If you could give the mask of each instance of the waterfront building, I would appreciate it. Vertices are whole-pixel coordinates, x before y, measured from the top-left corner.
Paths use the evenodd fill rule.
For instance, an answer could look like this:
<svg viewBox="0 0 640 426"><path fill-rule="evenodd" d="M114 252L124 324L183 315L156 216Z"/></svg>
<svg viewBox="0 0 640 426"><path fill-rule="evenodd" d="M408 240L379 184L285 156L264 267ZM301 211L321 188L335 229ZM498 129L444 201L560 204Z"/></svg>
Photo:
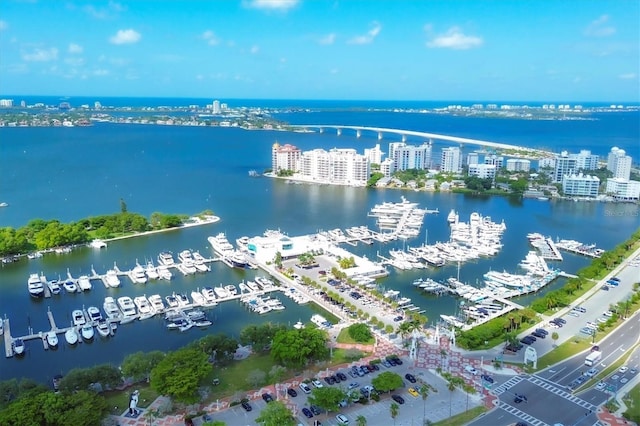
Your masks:
<svg viewBox="0 0 640 426"><path fill-rule="evenodd" d="M364 154L364 156L368 158L370 164L381 164L382 160L382 157L384 153L380 150L380 144L376 144L375 148L365 149Z"/></svg>
<svg viewBox="0 0 640 426"><path fill-rule="evenodd" d="M504 159L502 156L498 156L494 154L489 155L485 156L484 160L484 164L491 165L495 165L497 169L503 168L504 164Z"/></svg>
<svg viewBox="0 0 640 426"><path fill-rule="evenodd" d="M303 152L298 162L299 166L297 170L301 179L315 182L340 185L361 186L366 186L370 173L370 165L367 157L359 154L353 149L340 149L334 148L327 152L323 149L317 149Z"/></svg>
<svg viewBox="0 0 640 426"><path fill-rule="evenodd" d="M608 178L606 185L606 193L619 201L638 201L640 198L640 181L635 181L619 178Z"/></svg>
<svg viewBox="0 0 640 426"><path fill-rule="evenodd" d="M530 160L524 159L508 159L506 162L506 167L507 171L518 172L520 171L525 172L529 172L531 163Z"/></svg>
<svg viewBox="0 0 640 426"><path fill-rule="evenodd" d="M0 107L6 108L10 108L13 107L13 99L0 99Z"/></svg>
<svg viewBox="0 0 640 426"><path fill-rule="evenodd" d="M100 102L99 101L95 101L94 104L94 109L99 110L103 107L102 106Z"/></svg>
<svg viewBox="0 0 640 426"><path fill-rule="evenodd" d="M479 153L475 152L472 152L467 155L467 165L478 164L479 164Z"/></svg>
<svg viewBox="0 0 640 426"><path fill-rule="evenodd" d="M577 154L570 154L566 151L564 151L555 157L555 167L553 177L553 182L558 183L562 182L565 175L572 175L577 173L582 170L594 170L598 168L598 156L593 154L588 150L582 150Z"/></svg>
<svg viewBox="0 0 640 426"><path fill-rule="evenodd" d="M385 177L391 177L392 175L395 171L395 166L393 161L391 158L387 158L381 162L380 165L380 172L384 174Z"/></svg>
<svg viewBox="0 0 640 426"><path fill-rule="evenodd" d="M596 176L585 175L581 173L577 174L568 174L563 176L562 183L563 193L567 196L590 197L597 197L598 195L600 179Z"/></svg>
<svg viewBox="0 0 640 426"><path fill-rule="evenodd" d="M297 171L297 165L301 155L301 149L289 144L281 145L277 142L272 147L272 169L275 174L282 170L286 170Z"/></svg>
<svg viewBox="0 0 640 426"><path fill-rule="evenodd" d="M403 170L414 169L425 170L430 167L432 154L432 144L430 140L419 146L409 145L403 142L395 142L389 144L389 157L393 161L395 170Z"/></svg>
<svg viewBox="0 0 640 426"><path fill-rule="evenodd" d="M613 178L617 178L625 180L629 180L631 170L632 160L631 156L627 155L625 151L617 147L613 147L608 155L607 164L607 169L613 173Z"/></svg>
<svg viewBox="0 0 640 426"><path fill-rule="evenodd" d="M220 103L218 100L214 100L212 106L212 113L215 114L220 114L221 110Z"/></svg>
<svg viewBox="0 0 640 426"><path fill-rule="evenodd" d="M550 157L548 158L542 158L538 160L538 170L545 168L549 168L554 169L555 167L555 158Z"/></svg>
<svg viewBox="0 0 640 426"><path fill-rule="evenodd" d="M497 167L493 164L473 164L469 166L468 172L469 176L474 176L478 177L482 179L495 179Z"/></svg>
<svg viewBox="0 0 640 426"><path fill-rule="evenodd" d="M462 169L462 156L461 151L459 147L450 147L446 148L443 148L441 155L440 171L446 173L461 173Z"/></svg>

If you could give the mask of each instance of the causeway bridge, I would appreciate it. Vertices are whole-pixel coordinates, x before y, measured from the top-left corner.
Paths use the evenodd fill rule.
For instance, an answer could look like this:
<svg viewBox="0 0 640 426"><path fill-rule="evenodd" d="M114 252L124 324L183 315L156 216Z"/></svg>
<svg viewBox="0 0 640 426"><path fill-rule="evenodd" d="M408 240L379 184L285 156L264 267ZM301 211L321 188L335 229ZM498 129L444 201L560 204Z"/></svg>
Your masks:
<svg viewBox="0 0 640 426"><path fill-rule="evenodd" d="M320 124L307 124L303 125L288 125L292 128L312 130L317 128L320 133L324 133L325 129L335 129L339 137L345 129L355 131L357 138L361 137L363 131L377 133L378 140L382 139L384 134L391 134L400 135L403 142L406 142L408 136L422 138L439 140L463 144L479 146L492 148L524 151L533 154L541 154L550 155L551 153L543 150L503 143L466 138L419 131L376 127L340 125Z"/></svg>

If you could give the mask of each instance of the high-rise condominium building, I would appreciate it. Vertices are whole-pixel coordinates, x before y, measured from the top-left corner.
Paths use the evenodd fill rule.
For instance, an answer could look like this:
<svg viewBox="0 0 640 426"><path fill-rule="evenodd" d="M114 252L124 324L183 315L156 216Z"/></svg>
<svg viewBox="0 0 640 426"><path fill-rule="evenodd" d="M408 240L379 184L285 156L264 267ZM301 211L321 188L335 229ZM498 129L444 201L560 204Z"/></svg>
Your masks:
<svg viewBox="0 0 640 426"><path fill-rule="evenodd" d="M462 169L462 155L461 151L459 147L449 147L442 149L440 167L440 172L451 173L461 173Z"/></svg>
<svg viewBox="0 0 640 426"><path fill-rule="evenodd" d="M613 178L618 178L628 180L630 176L632 161L631 156L627 155L625 151L616 147L613 147L608 155L607 162L607 169L613 173Z"/></svg>

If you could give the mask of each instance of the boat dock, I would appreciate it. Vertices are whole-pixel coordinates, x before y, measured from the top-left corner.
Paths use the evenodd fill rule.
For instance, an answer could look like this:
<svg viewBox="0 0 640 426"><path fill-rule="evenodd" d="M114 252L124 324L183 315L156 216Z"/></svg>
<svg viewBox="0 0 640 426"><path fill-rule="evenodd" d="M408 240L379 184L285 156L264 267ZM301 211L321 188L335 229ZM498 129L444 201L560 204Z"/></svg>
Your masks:
<svg viewBox="0 0 640 426"><path fill-rule="evenodd" d="M0 317L0 321L4 321L4 326L3 324L4 332L4 344L6 353L6 357L9 358L13 356L13 346L12 344L13 340L11 336L10 326L10 322L9 319L1 319Z"/></svg>
<svg viewBox="0 0 640 426"><path fill-rule="evenodd" d="M572 240L561 240L556 243L556 245L559 249L575 254L579 254L585 256L593 258L598 258L604 253L604 249L598 249L594 244L588 245Z"/></svg>

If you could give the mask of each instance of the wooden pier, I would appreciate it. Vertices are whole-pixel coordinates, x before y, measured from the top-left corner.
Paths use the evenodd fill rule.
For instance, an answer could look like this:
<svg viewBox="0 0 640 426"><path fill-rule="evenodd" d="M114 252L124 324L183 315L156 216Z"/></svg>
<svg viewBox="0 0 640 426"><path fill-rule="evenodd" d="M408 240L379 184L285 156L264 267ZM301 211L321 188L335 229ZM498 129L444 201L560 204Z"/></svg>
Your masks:
<svg viewBox="0 0 640 426"><path fill-rule="evenodd" d="M4 344L7 358L13 357L14 353L13 352L13 340L11 336L10 326L10 322L8 318L4 320L0 318L0 321L4 321Z"/></svg>

